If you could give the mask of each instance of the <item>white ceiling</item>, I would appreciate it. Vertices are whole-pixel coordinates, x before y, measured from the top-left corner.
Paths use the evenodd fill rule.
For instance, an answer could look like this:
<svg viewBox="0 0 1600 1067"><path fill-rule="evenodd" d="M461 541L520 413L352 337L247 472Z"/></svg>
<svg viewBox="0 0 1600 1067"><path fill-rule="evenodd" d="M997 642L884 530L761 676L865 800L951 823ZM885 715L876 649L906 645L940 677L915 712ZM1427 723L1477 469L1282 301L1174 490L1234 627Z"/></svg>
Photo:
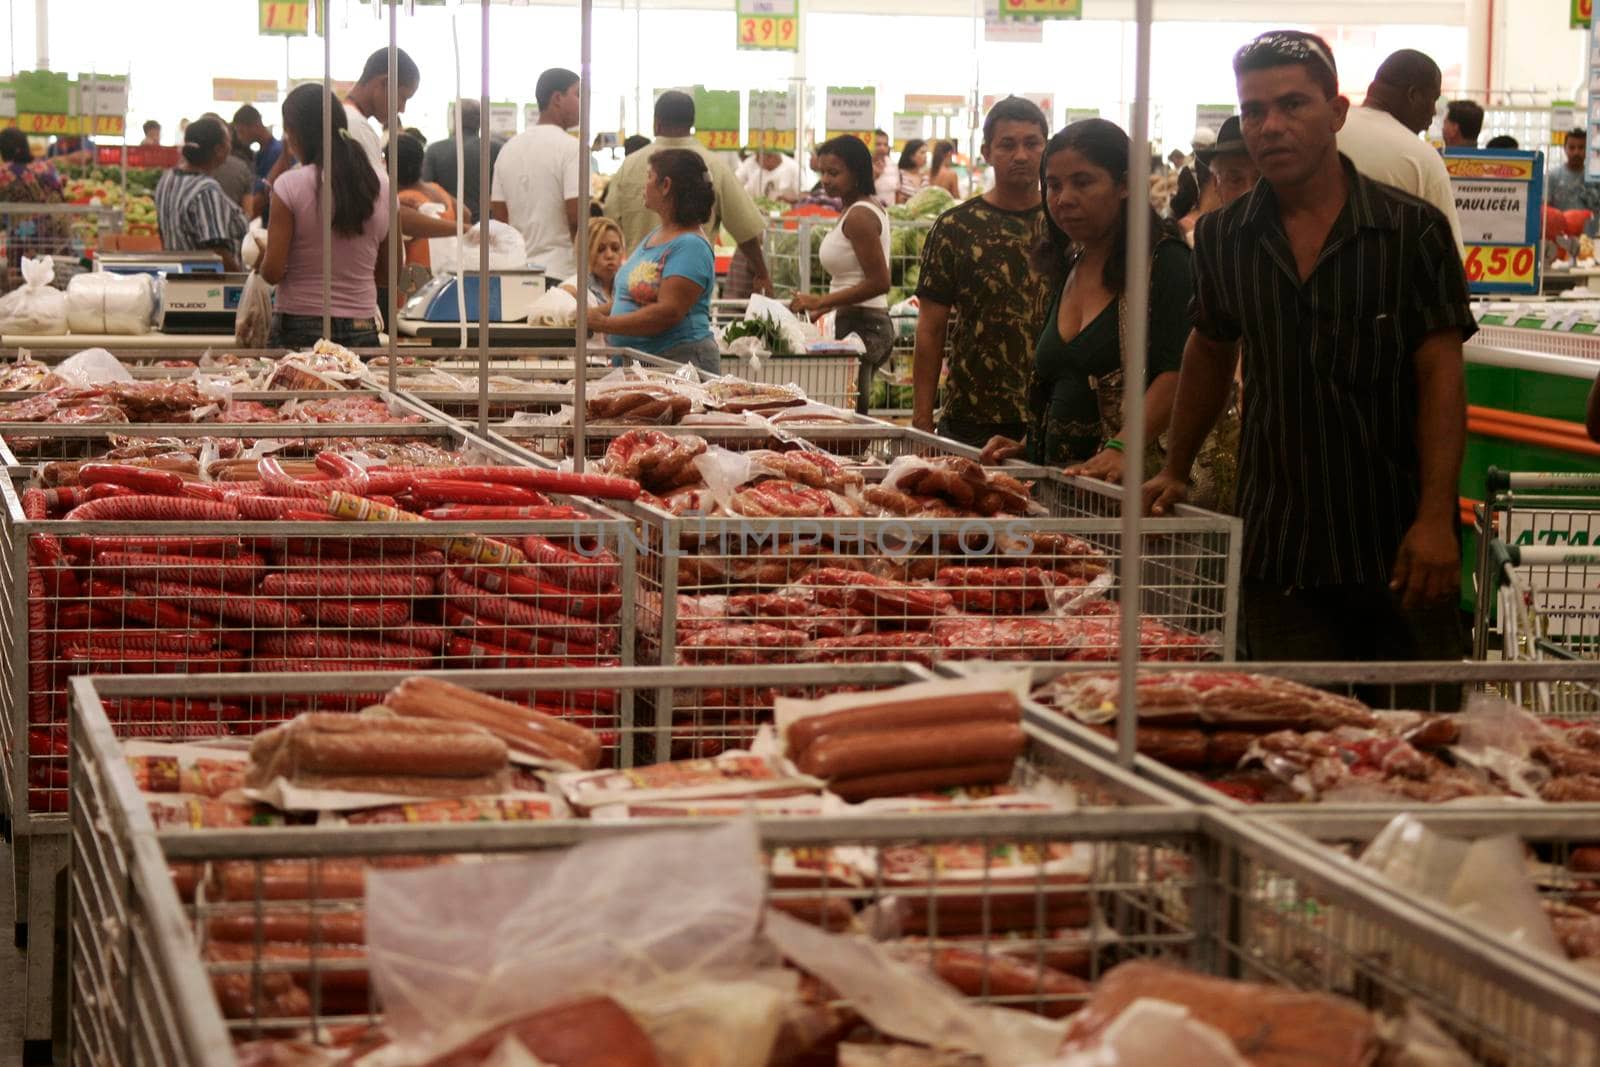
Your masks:
<svg viewBox="0 0 1600 1067"><path fill-rule="evenodd" d="M1217 0L1155 0L1155 18L1166 21L1201 21L1360 24L1463 25L1467 0ZM807 11L885 15L972 16L975 0L801 0ZM596 7L634 7L636 2L647 8L733 10L733 0L594 0ZM1133 19L1134 0L1084 0L1085 19ZM512 0L511 2L570 7L574 0Z"/></svg>

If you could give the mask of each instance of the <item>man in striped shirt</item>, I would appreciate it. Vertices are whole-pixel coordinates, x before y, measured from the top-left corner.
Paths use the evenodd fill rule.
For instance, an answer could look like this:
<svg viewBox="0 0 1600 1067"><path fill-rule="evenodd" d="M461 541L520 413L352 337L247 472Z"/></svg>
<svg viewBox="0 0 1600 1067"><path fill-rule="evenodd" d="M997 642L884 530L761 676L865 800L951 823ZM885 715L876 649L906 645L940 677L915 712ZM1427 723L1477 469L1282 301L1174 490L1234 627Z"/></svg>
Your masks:
<svg viewBox="0 0 1600 1067"><path fill-rule="evenodd" d="M1246 380L1238 505L1244 525L1243 633L1248 656L1265 660L1457 659L1462 651L1457 600L1460 570L1457 483L1466 433L1462 342L1475 331L1463 269L1447 222L1436 207L1361 176L1336 145L1350 103L1338 93L1335 63L1325 42L1312 35L1286 31L1266 34L1241 49L1234 59L1245 143L1263 178L1248 196L1200 220L1196 231L1194 328L1184 354L1166 468L1146 485L1146 501L1158 515L1183 498L1193 457L1225 402L1243 339Z"/></svg>

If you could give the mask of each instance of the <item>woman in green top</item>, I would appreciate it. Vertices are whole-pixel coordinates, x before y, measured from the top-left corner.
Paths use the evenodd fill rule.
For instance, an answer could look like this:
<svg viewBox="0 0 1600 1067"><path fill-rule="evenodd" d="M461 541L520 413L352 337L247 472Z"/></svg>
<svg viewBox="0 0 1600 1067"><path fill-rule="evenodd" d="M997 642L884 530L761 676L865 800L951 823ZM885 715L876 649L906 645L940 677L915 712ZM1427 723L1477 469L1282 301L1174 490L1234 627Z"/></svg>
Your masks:
<svg viewBox="0 0 1600 1067"><path fill-rule="evenodd" d="M986 462L1026 453L1031 462L1066 466L1067 472L1119 483L1123 476L1123 456L1117 434L1121 427L1126 306L1126 230L1130 193L1126 180L1130 138L1112 122L1097 119L1075 122L1056 134L1046 146L1040 169L1049 235L1035 252L1034 269L1061 281L1036 347L1034 378L1030 391L1031 425L1025 444L995 437L985 448ZM1169 425L1183 349L1190 329L1188 306L1192 295L1191 253L1174 223L1157 218L1140 190L1134 202L1152 214L1147 372L1144 384L1146 451L1159 467L1159 440Z"/></svg>

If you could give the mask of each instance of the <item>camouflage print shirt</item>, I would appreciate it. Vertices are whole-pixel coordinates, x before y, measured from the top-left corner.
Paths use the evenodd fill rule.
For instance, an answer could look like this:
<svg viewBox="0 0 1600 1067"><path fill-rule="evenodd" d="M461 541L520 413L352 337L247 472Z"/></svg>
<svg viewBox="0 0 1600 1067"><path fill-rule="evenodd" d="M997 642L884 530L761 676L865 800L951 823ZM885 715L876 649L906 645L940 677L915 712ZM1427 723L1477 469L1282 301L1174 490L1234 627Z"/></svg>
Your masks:
<svg viewBox="0 0 1600 1067"><path fill-rule="evenodd" d="M1028 388L1033 366L1033 350L1051 297L1049 282L1029 268L1028 253L1045 235L1044 207L1017 212L1000 209L977 197L945 212L934 224L922 251L917 297L950 307L948 374L942 416L954 420L981 423L1022 423L1029 420Z"/></svg>

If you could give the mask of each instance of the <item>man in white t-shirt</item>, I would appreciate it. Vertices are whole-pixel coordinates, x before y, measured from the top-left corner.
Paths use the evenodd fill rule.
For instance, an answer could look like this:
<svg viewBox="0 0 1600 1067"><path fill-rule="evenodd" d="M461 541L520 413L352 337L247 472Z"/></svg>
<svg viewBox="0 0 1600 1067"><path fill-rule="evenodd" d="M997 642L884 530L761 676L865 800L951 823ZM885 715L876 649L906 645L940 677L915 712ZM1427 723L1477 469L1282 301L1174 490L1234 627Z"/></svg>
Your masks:
<svg viewBox="0 0 1600 1067"><path fill-rule="evenodd" d="M741 175L746 189L753 197L782 201L793 202L799 199L800 187L800 174L798 162L792 157L777 151L763 150L752 157L757 161L755 167Z"/></svg>
<svg viewBox="0 0 1600 1067"><path fill-rule="evenodd" d="M1462 243L1459 220L1449 177L1440 154L1418 136L1431 126L1442 90L1442 74L1434 61L1422 52L1406 49L1393 53L1380 65L1362 107L1352 107L1337 137L1338 148L1363 175L1427 201L1445 215L1458 248Z"/></svg>
<svg viewBox="0 0 1600 1067"><path fill-rule="evenodd" d="M492 178L491 218L512 224L523 235L528 263L544 269L550 286L572 279L576 271L575 239L583 212L578 199L581 146L567 130L580 122L580 78L570 70L555 68L541 74L535 91L540 114L536 124L509 141L500 152Z"/></svg>
<svg viewBox="0 0 1600 1067"><path fill-rule="evenodd" d="M359 80L347 96L344 103L349 134L362 148L377 171L384 172L383 141L378 130L392 125L389 113L388 49L380 49L368 57ZM405 50L397 50L396 59L397 83L396 114L401 113L420 85L420 70ZM375 128L370 119L376 119L379 125Z"/></svg>
<svg viewBox="0 0 1600 1067"><path fill-rule="evenodd" d="M873 153L873 169L875 185L874 191L878 200L886 206L893 205L896 201L899 178L898 168L890 163L891 141L889 133L877 128L874 132Z"/></svg>

